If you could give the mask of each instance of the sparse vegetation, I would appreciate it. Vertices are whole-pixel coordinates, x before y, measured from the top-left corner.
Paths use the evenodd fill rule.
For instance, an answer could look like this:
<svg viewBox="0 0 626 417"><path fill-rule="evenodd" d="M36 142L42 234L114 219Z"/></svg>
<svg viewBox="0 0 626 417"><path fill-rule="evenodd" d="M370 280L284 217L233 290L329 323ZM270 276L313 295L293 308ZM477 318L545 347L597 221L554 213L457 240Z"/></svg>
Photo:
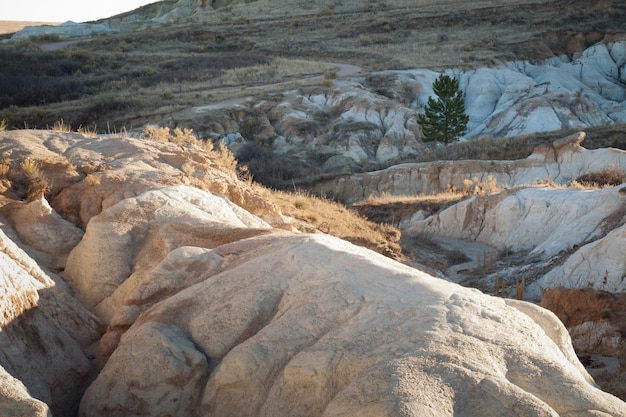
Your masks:
<svg viewBox="0 0 626 417"><path fill-rule="evenodd" d="M616 186L626 182L626 173L622 165L615 164L610 164L604 168L598 171L593 171L576 178L575 182L587 187L595 187Z"/></svg>
<svg viewBox="0 0 626 417"><path fill-rule="evenodd" d="M286 182L290 181L291 179L301 177L316 170L306 162L286 155L276 154L269 148L254 142L248 142L236 153L236 157L240 165L245 165L256 181L267 186L277 188L284 188Z"/></svg>

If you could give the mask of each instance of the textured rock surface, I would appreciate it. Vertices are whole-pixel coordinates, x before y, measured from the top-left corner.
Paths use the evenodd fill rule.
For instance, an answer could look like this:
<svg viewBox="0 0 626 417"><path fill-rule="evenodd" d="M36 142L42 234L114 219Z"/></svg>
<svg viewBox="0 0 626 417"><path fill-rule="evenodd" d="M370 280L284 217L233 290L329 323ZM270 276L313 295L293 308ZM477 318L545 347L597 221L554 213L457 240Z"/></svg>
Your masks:
<svg viewBox="0 0 626 417"><path fill-rule="evenodd" d="M0 368L0 414L4 416L18 416L41 417L52 417L50 410L46 404L34 398L29 394L27 389L19 379L13 377L2 368Z"/></svg>
<svg viewBox="0 0 626 417"><path fill-rule="evenodd" d="M178 184L190 185L226 196L233 202L240 205L274 225L281 224L283 220L275 208L237 183L235 173L230 169L226 170L195 146L118 137L100 137L96 138L75 134L50 131L19 130L0 132L0 155L12 161L20 161L27 157L41 162L43 174L51 185L50 204L55 211L72 223L84 228L91 218L107 208L126 198L134 197L150 190Z"/></svg>
<svg viewBox="0 0 626 417"><path fill-rule="evenodd" d="M210 248L259 233L270 228L268 224L225 199L192 187L176 186L146 192L135 198L127 198L105 210L89 222L84 238L69 255L64 276L68 278L84 303L92 308L101 303L108 297L132 274L138 275L135 279L141 280L140 276L151 269L176 247L191 245ZM115 306L101 306L96 309L108 319Z"/></svg>
<svg viewBox="0 0 626 417"><path fill-rule="evenodd" d="M269 224L232 202L233 198L275 221L281 216L236 185L229 174L216 170L208 156L191 147L125 138L86 138L78 134L27 132L0 132L0 151L15 164L27 157L42 161L42 169L59 187L50 207L43 200L32 204L11 203L4 208L17 230L1 217L4 234L0 234L0 303L4 314L0 342L0 407L21 407L35 414L72 415L96 368L104 367L81 399L80 416L116 415L237 416L430 415L513 416L522 415L625 415L626 404L599 390L576 357L566 330L552 314L531 304L491 297L431 276L327 235L297 235L272 229ZM463 231L477 240L491 236L492 244L508 244L510 233L538 258L549 258L577 242L610 238L607 229L622 222L623 193L617 188L593 191L529 189L473 198L439 218L459 222ZM69 255L64 273L79 295L108 325L108 330L75 298L66 281L37 265L17 243L30 253L42 253L35 240L58 227L62 231L71 229L67 219L87 229ZM609 348L612 329L579 327L579 342ZM575 156L584 152L574 136L555 147L577 166L598 163ZM515 224L521 216L531 223L543 221L541 230L521 231L491 222L499 217ZM48 251L63 254L73 244L56 243ZM43 225L23 228L24 221L37 220L40 213ZM430 227L440 227L433 218L420 220Z"/></svg>
<svg viewBox="0 0 626 417"><path fill-rule="evenodd" d="M529 251L529 257L545 259L589 241L603 237L606 232L603 226L606 219L615 213L621 213L626 198L619 187L595 190L555 189L541 187L505 191L497 194L472 197L426 219L413 222L407 229L408 233L415 235L428 234L476 241L488 244L499 250L507 248L511 251ZM615 237L620 236L620 229L613 232ZM618 267L613 275L624 270ZM606 239L614 241L609 235Z"/></svg>
<svg viewBox="0 0 626 417"><path fill-rule="evenodd" d="M49 204L43 197L34 201L26 203L21 202L9 204L2 209L5 214L22 241L32 248L47 254L51 257L49 266L56 269L64 269L66 257L82 238L83 231L63 218L51 208Z"/></svg>
<svg viewBox="0 0 626 417"><path fill-rule="evenodd" d="M548 415L618 415L626 413L626 404L596 389L571 348L567 333L555 316L531 304L497 299L432 277L342 241L323 235L257 237L188 256L187 262L197 274L212 271L204 280L162 301L144 313L122 337L122 341L82 400L80 416L121 415L127 416L163 413L191 416L297 416L389 415L442 416L464 414L487 416ZM222 257L222 264L216 267L215 258Z"/></svg>
<svg viewBox="0 0 626 417"><path fill-rule="evenodd" d="M524 160L502 161L446 161L396 165L384 170L336 177L330 180L317 182L311 189L315 192L324 195L331 195L347 203L362 201L370 196L427 194L440 192L451 186L460 190L464 189L464 180L478 179L484 183L490 176L501 186L510 186L529 185L548 179L558 184L568 184L583 174L602 170L614 164L616 168L622 167L626 168L626 151L606 148L594 150L588 150L578 145L586 135L582 132L554 142L553 146L537 148L533 154Z"/></svg>
<svg viewBox="0 0 626 417"><path fill-rule="evenodd" d="M0 319L0 391L2 395L0 411L15 406L14 411L22 410L24 414L1 413L5 415L46 415L48 406L56 416L72 415L76 412L82 393L95 371L85 352L90 345L96 342L102 331L99 321L61 287L4 233L0 229L0 308L2 312Z"/></svg>
<svg viewBox="0 0 626 417"><path fill-rule="evenodd" d="M551 270L541 279L535 285L534 291L539 292L547 288L562 286L569 288L583 288L590 287L611 292L626 292L626 263L623 258L626 251L626 226L622 226L617 229L613 230L601 239L592 242L582 247L563 264Z"/></svg>

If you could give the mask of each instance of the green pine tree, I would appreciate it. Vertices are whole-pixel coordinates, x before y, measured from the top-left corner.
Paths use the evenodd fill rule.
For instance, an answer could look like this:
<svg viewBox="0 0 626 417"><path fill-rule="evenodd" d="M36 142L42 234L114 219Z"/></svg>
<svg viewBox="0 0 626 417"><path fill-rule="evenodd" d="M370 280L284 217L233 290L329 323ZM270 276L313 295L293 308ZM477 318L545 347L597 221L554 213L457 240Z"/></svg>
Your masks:
<svg viewBox="0 0 626 417"><path fill-rule="evenodd" d="M455 141L467 131L467 124L469 120L469 116L465 114L464 98L462 93L459 89L459 81L442 73L433 84L433 90L438 98L429 97L427 105L424 110L424 114L418 114L418 123L422 126L423 138L424 142L431 141L439 141L445 144Z"/></svg>

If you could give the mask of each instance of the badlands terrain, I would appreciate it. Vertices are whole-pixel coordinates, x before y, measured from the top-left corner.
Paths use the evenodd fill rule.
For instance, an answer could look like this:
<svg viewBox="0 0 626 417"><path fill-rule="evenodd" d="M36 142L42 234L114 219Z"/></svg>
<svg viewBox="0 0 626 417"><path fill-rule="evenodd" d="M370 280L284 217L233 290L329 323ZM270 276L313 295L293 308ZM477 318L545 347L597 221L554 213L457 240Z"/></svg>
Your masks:
<svg viewBox="0 0 626 417"><path fill-rule="evenodd" d="M626 376L626 62L625 5L619 1L290 1L213 1L171 0L96 22L31 27L3 37L0 81L0 416L569 416L626 416ZM416 119L441 71L460 78L470 127L460 142L447 146L424 143Z"/></svg>

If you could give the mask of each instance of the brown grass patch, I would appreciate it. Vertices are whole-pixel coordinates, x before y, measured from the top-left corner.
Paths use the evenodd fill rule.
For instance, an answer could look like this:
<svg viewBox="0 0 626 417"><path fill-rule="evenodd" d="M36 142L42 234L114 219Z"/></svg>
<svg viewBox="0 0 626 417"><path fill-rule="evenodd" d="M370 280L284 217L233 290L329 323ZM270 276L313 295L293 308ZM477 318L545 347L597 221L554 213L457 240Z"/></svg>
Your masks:
<svg viewBox="0 0 626 417"><path fill-rule="evenodd" d="M321 232L329 234L376 251L386 256L397 259L401 256L401 250L399 245L400 233L397 229L389 225L375 223L365 218L355 211L347 208L340 204L330 200L309 195L301 192L293 193L271 190L260 186L256 186L262 197L279 208L283 214L293 219L297 228L303 231L312 233Z"/></svg>
<svg viewBox="0 0 626 417"><path fill-rule="evenodd" d="M626 173L623 166L616 164L611 164L606 167L598 171L593 171L582 175L576 178L575 182L587 187L610 187L619 185L626 182Z"/></svg>

